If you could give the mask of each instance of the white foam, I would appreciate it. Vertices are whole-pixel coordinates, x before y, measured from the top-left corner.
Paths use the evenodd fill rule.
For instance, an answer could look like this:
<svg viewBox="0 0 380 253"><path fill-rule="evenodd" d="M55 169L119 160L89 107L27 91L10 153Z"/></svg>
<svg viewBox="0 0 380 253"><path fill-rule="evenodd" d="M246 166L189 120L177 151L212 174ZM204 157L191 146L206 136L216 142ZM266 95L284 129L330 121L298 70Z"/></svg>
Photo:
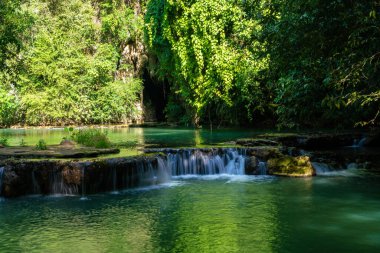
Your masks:
<svg viewBox="0 0 380 253"><path fill-rule="evenodd" d="M355 177L360 176L361 171L359 170L358 166L359 165L355 163L351 163L347 165L347 169L339 170L335 170L330 166L326 164L312 162L313 166L316 170L317 176L323 176L338 177L336 176L343 177Z"/></svg>
<svg viewBox="0 0 380 253"><path fill-rule="evenodd" d="M172 181L170 182L161 184L153 185L142 187L141 187L130 189L123 190L123 192L140 191L148 191L161 189L165 188L169 188L181 186L187 183L179 181Z"/></svg>
<svg viewBox="0 0 380 253"><path fill-rule="evenodd" d="M243 175L223 174L203 175L188 174L188 175L175 176L171 177L174 179L181 180L204 180L208 181L223 180L227 180L227 183L240 182L264 181L272 180L276 177L265 175L260 175L256 176L252 175Z"/></svg>

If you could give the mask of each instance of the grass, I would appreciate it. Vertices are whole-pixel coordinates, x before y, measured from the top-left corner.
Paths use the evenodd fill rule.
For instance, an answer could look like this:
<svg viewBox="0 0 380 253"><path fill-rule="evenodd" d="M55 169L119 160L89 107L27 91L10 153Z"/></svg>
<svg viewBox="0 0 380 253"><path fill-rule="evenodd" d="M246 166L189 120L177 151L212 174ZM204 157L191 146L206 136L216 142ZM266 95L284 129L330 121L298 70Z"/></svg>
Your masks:
<svg viewBox="0 0 380 253"><path fill-rule="evenodd" d="M8 139L4 137L0 137L0 146L4 146L5 147L9 146Z"/></svg>
<svg viewBox="0 0 380 253"><path fill-rule="evenodd" d="M45 141L42 139L40 139L35 148L37 150L47 150L47 146Z"/></svg>
<svg viewBox="0 0 380 253"><path fill-rule="evenodd" d="M102 131L99 129L84 129L73 133L71 137L76 142L81 145L89 147L102 148L109 148L111 147L111 143L108 138L107 133Z"/></svg>

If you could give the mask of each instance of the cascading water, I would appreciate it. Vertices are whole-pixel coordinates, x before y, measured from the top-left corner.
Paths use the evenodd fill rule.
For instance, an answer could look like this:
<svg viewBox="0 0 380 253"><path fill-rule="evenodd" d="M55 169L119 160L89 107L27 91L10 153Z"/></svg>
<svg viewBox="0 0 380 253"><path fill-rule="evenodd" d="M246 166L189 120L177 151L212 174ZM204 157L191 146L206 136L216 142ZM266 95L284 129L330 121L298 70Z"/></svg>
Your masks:
<svg viewBox="0 0 380 253"><path fill-rule="evenodd" d="M80 199L83 200L88 200L88 198L86 196L86 189L85 174L85 169L83 166L81 169L81 195L82 195Z"/></svg>
<svg viewBox="0 0 380 253"><path fill-rule="evenodd" d="M353 145L349 146L355 148L359 148L364 147L367 141L367 138L365 137L361 138L360 140L356 139L354 141Z"/></svg>
<svg viewBox="0 0 380 253"><path fill-rule="evenodd" d="M36 179L35 172L33 169L32 174L32 180L33 190L33 194L39 194L40 192L40 187Z"/></svg>
<svg viewBox="0 0 380 253"><path fill-rule="evenodd" d="M76 185L69 185L65 183L61 171L56 171L52 173L51 172L50 178L51 186L50 193L54 195L77 195L78 193L78 186Z"/></svg>
<svg viewBox="0 0 380 253"><path fill-rule="evenodd" d="M168 153L166 160L166 171L170 172L172 176L190 175L211 175L220 174L241 175L245 175L245 157L242 152L236 149L225 149L221 152L213 151L207 152L203 152L199 150L181 150L176 153ZM160 167L164 166L163 162L159 162Z"/></svg>
<svg viewBox="0 0 380 253"><path fill-rule="evenodd" d="M168 165L167 167L164 160L160 157L158 157L157 160L157 179L158 183L165 183L169 181L170 181L171 174L170 173Z"/></svg>
<svg viewBox="0 0 380 253"><path fill-rule="evenodd" d="M0 167L0 197L2 193L3 181L4 167Z"/></svg>
<svg viewBox="0 0 380 253"><path fill-rule="evenodd" d="M324 163L312 162L312 165L315 170L317 175L320 175L331 172L333 170L329 165Z"/></svg>
<svg viewBox="0 0 380 253"><path fill-rule="evenodd" d="M48 178L43 170L34 169L30 171L31 175L28 185L30 194L73 195L81 194L81 199L86 200L86 194L90 194L98 192L104 192L119 193L119 191L130 188L152 186L160 184L175 183L175 181L171 182L172 178L189 175L199 176L200 175L222 175L222 177L235 178L240 178L234 176L239 176L246 175L246 161L247 153L245 149L233 148L221 148L217 149L190 149L168 150L162 156L133 159L115 159L108 162L99 164L87 162L65 167L54 167L48 171ZM256 166L255 175L266 175L266 162L259 162ZM0 195L3 185L2 176L3 178L4 168L0 167Z"/></svg>
<svg viewBox="0 0 380 253"><path fill-rule="evenodd" d="M354 163L347 164L346 166L339 168L335 168L325 163L312 162L312 165L315 170L317 175L320 176L357 176L359 171L358 168L358 164Z"/></svg>
<svg viewBox="0 0 380 253"><path fill-rule="evenodd" d="M266 162L264 162L260 161L258 165L259 173L259 175L267 175L267 166Z"/></svg>

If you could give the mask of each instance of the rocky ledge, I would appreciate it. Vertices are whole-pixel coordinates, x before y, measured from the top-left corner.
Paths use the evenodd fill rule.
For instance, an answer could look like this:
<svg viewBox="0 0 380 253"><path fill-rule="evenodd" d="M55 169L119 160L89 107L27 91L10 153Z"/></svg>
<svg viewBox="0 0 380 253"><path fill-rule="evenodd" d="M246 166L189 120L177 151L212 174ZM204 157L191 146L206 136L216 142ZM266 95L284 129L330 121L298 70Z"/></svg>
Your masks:
<svg viewBox="0 0 380 253"><path fill-rule="evenodd" d="M19 158L81 158L96 157L100 155L111 154L117 154L121 150L112 148L104 149L100 149L88 147L81 147L65 145L53 145L51 146L47 146L47 150L38 150L34 147L6 147L0 148L0 159Z"/></svg>
<svg viewBox="0 0 380 253"><path fill-rule="evenodd" d="M355 145L368 146L380 146L380 133L366 133L350 132L346 133L341 133L277 133L260 135L255 138L238 139L235 144L248 147L253 146L281 146L302 148L309 149L331 148L349 146Z"/></svg>
<svg viewBox="0 0 380 253"><path fill-rule="evenodd" d="M150 184L152 182L144 182L150 180L154 180L151 176L152 168L157 161L155 157L151 156L140 156L136 157L103 159L95 159L86 161L64 160L28 160L12 159L0 161L0 196L5 197L14 197L31 194L61 194L68 195L89 194L115 190Z"/></svg>

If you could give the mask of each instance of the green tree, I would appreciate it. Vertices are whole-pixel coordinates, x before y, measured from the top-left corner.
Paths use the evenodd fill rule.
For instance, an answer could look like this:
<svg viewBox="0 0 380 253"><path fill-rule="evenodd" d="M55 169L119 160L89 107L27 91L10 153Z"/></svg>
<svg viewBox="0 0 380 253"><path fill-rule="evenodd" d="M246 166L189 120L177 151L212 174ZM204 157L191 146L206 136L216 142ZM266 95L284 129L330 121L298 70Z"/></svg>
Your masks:
<svg viewBox="0 0 380 253"><path fill-rule="evenodd" d="M172 83L171 91L179 96L180 100L196 125L206 118L215 118L219 120L225 120L229 123L237 123L238 119L232 115L241 116L240 110L245 108L245 119L248 112L264 107L261 101L265 101L261 87L262 72L267 69L267 57L261 53L263 46L258 39L261 27L255 19L246 18L246 14L243 7L231 1L223 0L211 1L179 1L153 0L148 2L147 13L145 18L147 25L147 39L152 54L156 55L159 66L156 71L159 78L168 78Z"/></svg>

